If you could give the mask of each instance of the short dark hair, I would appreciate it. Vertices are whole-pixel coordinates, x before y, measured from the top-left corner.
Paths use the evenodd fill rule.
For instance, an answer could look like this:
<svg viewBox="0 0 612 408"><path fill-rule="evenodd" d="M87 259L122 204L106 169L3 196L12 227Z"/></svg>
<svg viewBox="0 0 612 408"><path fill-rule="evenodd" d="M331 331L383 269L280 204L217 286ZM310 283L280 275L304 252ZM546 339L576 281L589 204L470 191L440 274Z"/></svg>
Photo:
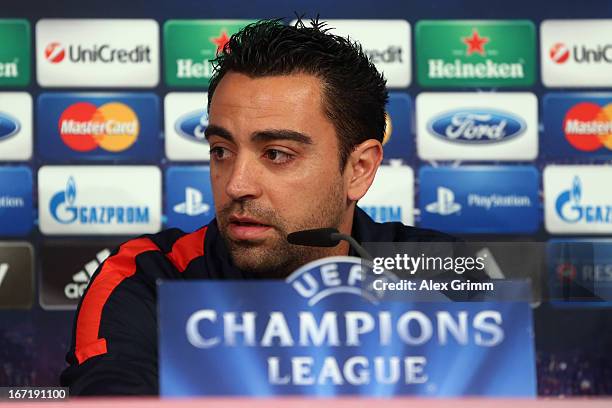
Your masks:
<svg viewBox="0 0 612 408"><path fill-rule="evenodd" d="M382 143L385 130L385 108L388 98L385 78L377 70L359 44L341 36L331 34L325 23L314 19L307 27L299 17L295 25L284 25L280 19L259 21L248 25L231 37L223 49L212 62L215 70L209 84L208 97L208 109L217 86L226 73L233 72L244 74L253 77L258 77L304 73L314 75L322 81L323 95L323 108L326 115L334 125L339 140L340 152L340 168L342 172L350 154L357 145L368 139L376 139Z"/></svg>

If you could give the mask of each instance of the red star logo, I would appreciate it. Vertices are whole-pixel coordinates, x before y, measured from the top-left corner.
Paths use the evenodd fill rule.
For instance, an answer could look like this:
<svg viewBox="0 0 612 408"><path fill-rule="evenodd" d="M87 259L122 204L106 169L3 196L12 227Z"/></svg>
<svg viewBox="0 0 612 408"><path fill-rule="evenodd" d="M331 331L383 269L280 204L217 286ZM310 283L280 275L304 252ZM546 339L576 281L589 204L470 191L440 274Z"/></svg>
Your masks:
<svg viewBox="0 0 612 408"><path fill-rule="evenodd" d="M480 37L476 28L473 28L471 37L462 37L462 42L467 45L466 55L469 56L474 53L478 53L484 56L485 52L484 45L489 42L489 37Z"/></svg>
<svg viewBox="0 0 612 408"><path fill-rule="evenodd" d="M216 53L218 54L223 51L223 49L225 45L229 40L229 38L226 31L224 30L223 30L220 35L220 36L216 38L211 36L210 41L216 45L217 47Z"/></svg>

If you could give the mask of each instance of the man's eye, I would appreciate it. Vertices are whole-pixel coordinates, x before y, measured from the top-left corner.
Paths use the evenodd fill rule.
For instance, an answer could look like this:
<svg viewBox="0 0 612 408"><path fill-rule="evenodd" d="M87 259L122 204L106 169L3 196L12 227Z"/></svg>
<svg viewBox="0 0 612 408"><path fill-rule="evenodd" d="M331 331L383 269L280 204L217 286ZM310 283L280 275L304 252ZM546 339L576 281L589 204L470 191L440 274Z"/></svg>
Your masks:
<svg viewBox="0 0 612 408"><path fill-rule="evenodd" d="M229 155L230 152L225 148L216 146L210 149L210 153L211 157L217 160L221 160L226 159Z"/></svg>
<svg viewBox="0 0 612 408"><path fill-rule="evenodd" d="M268 149L267 151L266 149L264 156L268 159L274 162L274 164L283 164L288 162L292 160L293 159L293 155L287 153L276 149Z"/></svg>

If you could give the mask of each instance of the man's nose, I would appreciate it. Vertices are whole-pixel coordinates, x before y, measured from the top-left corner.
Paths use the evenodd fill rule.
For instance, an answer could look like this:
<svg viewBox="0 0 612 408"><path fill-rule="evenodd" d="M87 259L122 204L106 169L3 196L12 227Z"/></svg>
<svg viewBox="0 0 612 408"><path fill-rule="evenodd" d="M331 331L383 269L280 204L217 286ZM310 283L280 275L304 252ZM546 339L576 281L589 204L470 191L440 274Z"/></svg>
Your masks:
<svg viewBox="0 0 612 408"><path fill-rule="evenodd" d="M255 158L246 153L244 154L238 154L233 164L231 174L226 186L226 192L229 197L234 200L244 200L258 198L261 194L260 173Z"/></svg>

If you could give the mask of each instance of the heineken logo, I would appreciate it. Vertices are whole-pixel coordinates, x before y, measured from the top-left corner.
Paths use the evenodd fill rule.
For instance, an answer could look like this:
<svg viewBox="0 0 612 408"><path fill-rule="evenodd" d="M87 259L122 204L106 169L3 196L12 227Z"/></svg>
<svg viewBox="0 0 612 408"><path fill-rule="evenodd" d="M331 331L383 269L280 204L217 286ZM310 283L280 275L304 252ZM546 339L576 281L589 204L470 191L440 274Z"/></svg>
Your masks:
<svg viewBox="0 0 612 408"><path fill-rule="evenodd" d="M478 53L484 56L485 52L484 46L489 42L489 38L480 36L477 29L473 28L472 34L470 37L466 37L462 38L462 42L467 45L466 55L470 55L474 53Z"/></svg>
<svg viewBox="0 0 612 408"><path fill-rule="evenodd" d="M29 22L24 19L0 19L0 42L1 46L0 55L0 87L5 86L25 86L29 83L31 74L31 68L30 64L31 56L31 30Z"/></svg>
<svg viewBox="0 0 612 408"><path fill-rule="evenodd" d="M164 24L164 44L165 48L164 61L166 76L166 83L171 86L207 86L213 72L213 67L210 61L222 51L232 35L251 22L250 20L170 20Z"/></svg>
<svg viewBox="0 0 612 408"><path fill-rule="evenodd" d="M535 31L532 23L527 21L425 21L418 22L416 31L418 78L422 86L527 86L533 83L535 76Z"/></svg>
<svg viewBox="0 0 612 408"><path fill-rule="evenodd" d="M507 64L509 63L496 63L489 59L482 63L465 63L458 59L448 63L441 59L428 60L428 74L429 78L440 78L444 79L463 78L493 79L518 78L524 78L523 64L519 63Z"/></svg>

